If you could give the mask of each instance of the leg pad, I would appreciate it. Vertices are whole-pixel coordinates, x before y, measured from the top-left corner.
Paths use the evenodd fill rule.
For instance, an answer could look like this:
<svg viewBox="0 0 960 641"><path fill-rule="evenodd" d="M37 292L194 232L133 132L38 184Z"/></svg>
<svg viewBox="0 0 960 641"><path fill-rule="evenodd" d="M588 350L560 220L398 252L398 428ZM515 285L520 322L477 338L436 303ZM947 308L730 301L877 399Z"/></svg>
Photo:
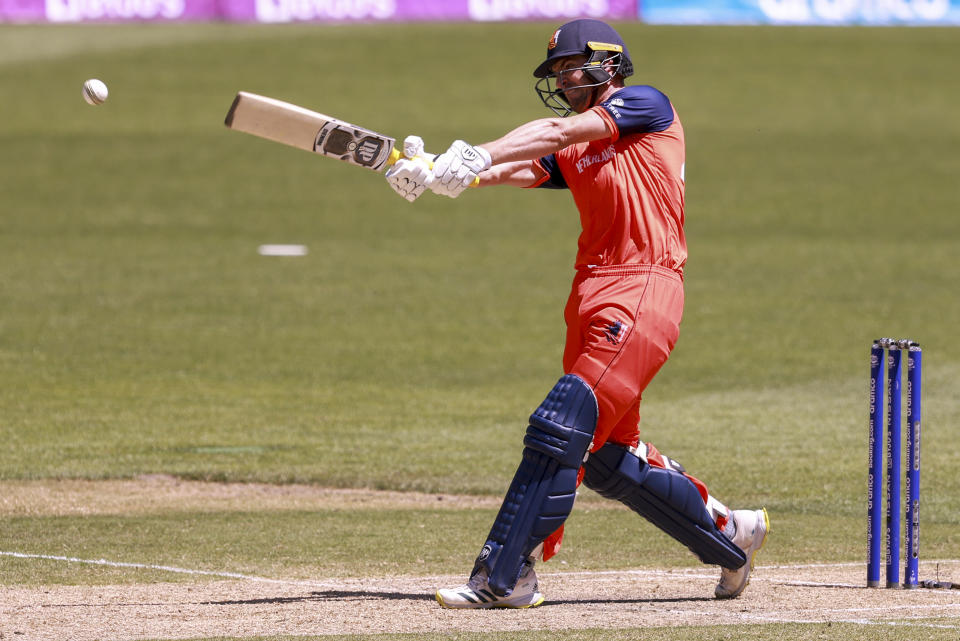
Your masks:
<svg viewBox="0 0 960 641"><path fill-rule="evenodd" d="M584 484L605 497L620 501L686 546L705 563L736 570L747 561L743 551L718 530L710 515L696 486L680 472L651 466L623 446L608 443L592 454L585 464Z"/></svg>
<svg viewBox="0 0 960 641"><path fill-rule="evenodd" d="M592 389L576 375L564 375L531 417L524 441L523 457L485 544L475 564L474 573L486 568L490 588L500 596L508 595L518 580L523 564L534 548L565 521L572 509L577 487L579 469L591 443L597 422L598 406Z"/></svg>

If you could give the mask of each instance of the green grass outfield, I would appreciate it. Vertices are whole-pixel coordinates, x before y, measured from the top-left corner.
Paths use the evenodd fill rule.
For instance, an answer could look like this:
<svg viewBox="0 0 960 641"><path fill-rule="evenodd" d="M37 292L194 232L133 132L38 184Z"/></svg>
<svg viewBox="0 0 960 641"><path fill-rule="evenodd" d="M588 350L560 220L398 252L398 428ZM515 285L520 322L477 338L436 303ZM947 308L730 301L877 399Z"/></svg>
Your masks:
<svg viewBox="0 0 960 641"><path fill-rule="evenodd" d="M229 131L221 123L237 89L293 101L392 135L420 134L435 153L457 138L482 143L529 119L549 115L534 94L531 73L555 24L376 26L0 26L0 481L67 478L100 479L162 474L214 481L304 482L329 487L502 495L518 461L524 421L561 374L562 310L571 278L579 222L569 195L549 190L482 189L452 201L427 194L413 206L397 198L377 174ZM868 348L876 336L914 337L924 346L923 557L960 559L959 497L960 243L958 31L949 29L677 28L624 24L638 76L671 96L687 134L687 305L678 348L645 395L641 433L705 481L715 494L735 505L767 505L776 529L764 562L852 562L864 558ZM0 523L0 550L295 576L465 572L492 518L491 510L405 512L360 510L284 514L260 512L4 518ZM687 555L624 512L574 513L566 562L579 570L691 564ZM0 557L0 586L178 579L161 574L135 575ZM750 628L757 638L818 638L815 627L770 625ZM304 258L264 258L255 249L265 243L305 243L311 252ZM80 86L90 76L107 82L111 99L97 109L82 103ZM637 527L626 553L603 533ZM347 533L356 564L323 534ZM907 638L909 629L871 627L873 638ZM664 633L682 638L724 638L709 630ZM563 638L608 638L583 631Z"/></svg>

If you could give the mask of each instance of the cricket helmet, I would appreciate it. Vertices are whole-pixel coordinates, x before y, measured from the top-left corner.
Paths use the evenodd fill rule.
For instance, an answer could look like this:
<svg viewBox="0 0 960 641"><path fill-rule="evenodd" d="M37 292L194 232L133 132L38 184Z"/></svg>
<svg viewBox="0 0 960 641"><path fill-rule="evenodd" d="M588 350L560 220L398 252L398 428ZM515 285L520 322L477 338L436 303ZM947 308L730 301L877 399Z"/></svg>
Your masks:
<svg viewBox="0 0 960 641"><path fill-rule="evenodd" d="M598 72L596 80L609 76L600 63L609 58L618 58L616 72L625 78L633 74L633 67L627 47L620 35L609 25L601 21L592 19L578 19L565 24L555 31L548 44L546 58L536 69L533 75L538 78L544 78L551 75L550 67L560 58L577 55L585 55L589 58L585 67L592 67L592 71Z"/></svg>
<svg viewBox="0 0 960 641"><path fill-rule="evenodd" d="M624 78L633 74L633 66L626 44L616 30L602 21L591 19L579 19L564 24L554 32L547 46L547 57L534 71L533 75L538 79L536 90L545 104L559 115L564 116L572 112L565 104L566 100L562 92L555 85L556 74L550 70L557 60L571 56L584 55L587 59L579 69L594 83L584 87L596 87L607 83L617 74ZM608 72L609 64L605 65L608 60L613 64L613 69Z"/></svg>

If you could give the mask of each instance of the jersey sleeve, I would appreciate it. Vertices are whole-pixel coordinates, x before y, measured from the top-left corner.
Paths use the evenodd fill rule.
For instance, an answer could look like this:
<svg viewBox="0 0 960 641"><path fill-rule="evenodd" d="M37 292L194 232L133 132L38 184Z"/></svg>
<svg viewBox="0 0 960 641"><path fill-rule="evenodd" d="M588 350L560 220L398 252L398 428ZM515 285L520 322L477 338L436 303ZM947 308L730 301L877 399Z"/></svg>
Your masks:
<svg viewBox="0 0 960 641"><path fill-rule="evenodd" d="M654 87L644 85L627 87L619 91L602 103L592 108L597 113L604 119L614 141L625 135L640 133L650 133L663 131L670 127L674 120L674 110L669 98Z"/></svg>
<svg viewBox="0 0 960 641"><path fill-rule="evenodd" d="M560 170L555 154L551 154L534 162L542 169L547 175L529 187L533 188L540 187L544 188L561 189L569 188L566 181Z"/></svg>

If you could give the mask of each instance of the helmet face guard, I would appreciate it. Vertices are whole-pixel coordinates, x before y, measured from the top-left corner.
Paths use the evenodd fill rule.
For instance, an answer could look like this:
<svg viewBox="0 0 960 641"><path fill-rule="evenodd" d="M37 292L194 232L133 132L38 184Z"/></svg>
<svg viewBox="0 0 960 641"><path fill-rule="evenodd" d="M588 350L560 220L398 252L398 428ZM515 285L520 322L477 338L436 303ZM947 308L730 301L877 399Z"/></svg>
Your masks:
<svg viewBox="0 0 960 641"><path fill-rule="evenodd" d="M538 80L535 89L546 106L562 117L573 113L568 100L557 86L559 74L552 72L559 61L574 56L586 57L584 64L577 68L562 70L561 74L579 70L583 72L585 84L577 84L577 88L592 89L597 96L597 88L610 82L617 74L623 79L633 74L633 64L625 43L616 30L602 21L591 19L579 19L564 24L554 32L547 46L547 57L538 65L533 74Z"/></svg>
<svg viewBox="0 0 960 641"><path fill-rule="evenodd" d="M588 60L581 66L563 70L558 73L550 72L537 81L535 89L544 105L560 117L566 117L574 112L562 89L557 86L560 75L580 71L593 83L579 84L570 88L581 89L591 89L603 86L612 80L614 76L618 74L624 76L632 74L632 66L617 45L609 45L591 42L587 45L600 45L604 47L591 51ZM629 71L624 67L628 65ZM612 63L613 67L609 68Z"/></svg>

